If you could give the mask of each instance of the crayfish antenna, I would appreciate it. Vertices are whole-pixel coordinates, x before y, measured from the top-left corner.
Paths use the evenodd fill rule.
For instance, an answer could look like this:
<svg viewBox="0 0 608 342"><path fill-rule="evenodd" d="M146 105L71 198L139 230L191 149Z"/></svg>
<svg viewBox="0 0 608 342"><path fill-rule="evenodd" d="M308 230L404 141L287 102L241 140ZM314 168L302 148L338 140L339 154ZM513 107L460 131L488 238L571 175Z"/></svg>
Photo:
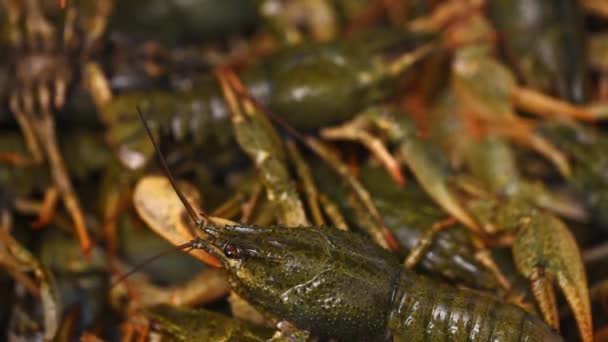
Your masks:
<svg viewBox="0 0 608 342"><path fill-rule="evenodd" d="M201 240L197 236L194 239L190 241L180 245L169 248L157 254L150 257L137 265L127 272L122 275L115 281L114 281L110 287L112 289L123 281L127 278L141 270L143 267L164 256L171 253L189 248L192 249L199 245Z"/></svg>
<svg viewBox="0 0 608 342"><path fill-rule="evenodd" d="M202 223L208 223L215 227L211 218L202 212L197 213L186 198L181 190L177 187L177 183L171 172L165 159L161 152L142 111L139 106L136 106L136 110L151 141L154 147L155 152L160 160L163 170L172 187L181 201L189 215L196 225L204 230L207 227ZM129 277L137 272L150 263L164 256L173 252L188 249L187 251L194 249L199 249L203 241L198 237L195 238L183 244L172 247L155 255L150 257L134 267L126 273L120 276L110 287L111 289Z"/></svg>
<svg viewBox="0 0 608 342"><path fill-rule="evenodd" d="M197 213L190 204L182 192L177 186L177 184L159 147L144 116L144 115L139 106L136 106L136 109L148 135L154 147L155 152L159 159L163 168L164 172L170 183L173 188L186 209L189 215L195 223L197 227L201 227L203 225L203 221L200 216L208 223L213 223L213 221L205 214L201 212Z"/></svg>
<svg viewBox="0 0 608 342"><path fill-rule="evenodd" d="M173 189L186 209L186 210L196 225L204 230L210 226L206 226L202 223L208 222L215 228L214 222L210 217L203 213L199 213L203 218L202 220L188 201L181 190L177 187L177 183L169 167L158 146L144 115L139 106L136 106L137 112L151 141L155 151L161 163L166 176ZM201 249L202 241L200 237L195 237L195 238L178 246L170 248L150 257L134 267L126 273L120 276L110 287L110 290L132 275L139 271L145 266L161 257L162 257L170 253L186 249L186 252L193 249Z"/></svg>

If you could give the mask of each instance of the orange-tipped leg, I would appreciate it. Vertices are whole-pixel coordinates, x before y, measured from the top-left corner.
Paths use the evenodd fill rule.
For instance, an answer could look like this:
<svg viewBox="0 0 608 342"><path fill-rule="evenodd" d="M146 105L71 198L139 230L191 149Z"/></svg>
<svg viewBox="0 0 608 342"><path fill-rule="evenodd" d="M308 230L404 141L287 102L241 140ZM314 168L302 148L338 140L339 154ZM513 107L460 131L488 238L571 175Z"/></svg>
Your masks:
<svg viewBox="0 0 608 342"><path fill-rule="evenodd" d="M45 226L50 223L54 216L56 210L56 206L58 201L58 197L59 193L56 187L49 187L45 192L44 197L39 215L36 221L31 222L31 226L34 228L41 228Z"/></svg>
<svg viewBox="0 0 608 342"><path fill-rule="evenodd" d="M493 124L489 124L489 129L498 134L508 137L517 143L530 148L542 155L552 162L555 165L562 175L566 177L571 174L571 168L565 155L555 146L545 138L536 134L533 130L534 125L521 119L518 119L505 122Z"/></svg>
<svg viewBox="0 0 608 342"><path fill-rule="evenodd" d="M372 135L359 125L357 121L353 121L352 124L348 124L338 127L322 129L321 134L325 139L341 139L358 141L365 145L375 157L379 160L399 186L405 186L405 177L404 177L398 162L390 153L380 139Z"/></svg>
<svg viewBox="0 0 608 342"><path fill-rule="evenodd" d="M443 230L447 228L452 226L457 223L456 219L452 217L445 219L434 223L425 233L418 242L416 246L411 250L405 260L404 264L406 268L411 269L415 267L419 262L426 252L431 246L437 234Z"/></svg>
<svg viewBox="0 0 608 342"><path fill-rule="evenodd" d="M516 105L521 108L543 117L551 118L560 117L568 117L579 120L586 121L593 121L597 119L591 112L566 102L543 94L534 90L521 87L515 87L512 91L512 97Z"/></svg>

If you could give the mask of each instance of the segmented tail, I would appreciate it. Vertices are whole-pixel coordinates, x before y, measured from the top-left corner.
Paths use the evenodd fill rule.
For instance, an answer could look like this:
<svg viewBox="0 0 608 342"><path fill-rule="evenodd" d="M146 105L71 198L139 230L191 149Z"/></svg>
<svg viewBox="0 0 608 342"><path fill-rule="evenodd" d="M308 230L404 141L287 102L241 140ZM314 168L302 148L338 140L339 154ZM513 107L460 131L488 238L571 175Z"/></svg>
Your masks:
<svg viewBox="0 0 608 342"><path fill-rule="evenodd" d="M388 327L395 341L415 340L420 341L486 341L494 340L509 341L562 341L563 339L541 320L519 307L502 302L495 298L470 290L456 288L446 284L438 283L428 278L417 275L407 270L403 270L397 286L390 316Z"/></svg>

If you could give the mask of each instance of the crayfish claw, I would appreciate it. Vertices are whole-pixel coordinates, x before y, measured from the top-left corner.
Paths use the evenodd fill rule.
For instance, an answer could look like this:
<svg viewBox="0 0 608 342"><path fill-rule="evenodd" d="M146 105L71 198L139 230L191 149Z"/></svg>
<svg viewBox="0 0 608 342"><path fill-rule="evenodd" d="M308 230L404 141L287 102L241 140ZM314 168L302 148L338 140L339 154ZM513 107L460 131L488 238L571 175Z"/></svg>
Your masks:
<svg viewBox="0 0 608 342"><path fill-rule="evenodd" d="M268 200L277 206L279 221L288 226L308 225L308 220L302 203L298 196L295 186L289 175L286 163L285 151L281 139L266 116L262 107L251 98L246 87L232 70L225 68L218 68L215 73L228 106L237 142L243 150L254 162L266 191Z"/></svg>
<svg viewBox="0 0 608 342"><path fill-rule="evenodd" d="M553 279L547 275L542 267L535 267L530 277L531 287L541 312L546 322L554 328L554 329L559 330L559 314L558 314L556 298L553 283Z"/></svg>
<svg viewBox="0 0 608 342"><path fill-rule="evenodd" d="M585 278L582 279L584 286L576 286L577 281L569 278L566 274L560 273L557 276L557 281L566 298L566 299L574 314L583 341L593 341L593 329L592 324L591 311L589 302L588 289L586 285Z"/></svg>
<svg viewBox="0 0 608 342"><path fill-rule="evenodd" d="M574 314L583 341L592 341L593 334L589 294L586 281L586 276L579 249L573 236L564 223L552 214L546 212L534 211L522 221L522 226L519 230L513 248L513 255L517 269L531 281L535 298L546 321L557 329L559 319L553 287L553 281L557 282Z"/></svg>

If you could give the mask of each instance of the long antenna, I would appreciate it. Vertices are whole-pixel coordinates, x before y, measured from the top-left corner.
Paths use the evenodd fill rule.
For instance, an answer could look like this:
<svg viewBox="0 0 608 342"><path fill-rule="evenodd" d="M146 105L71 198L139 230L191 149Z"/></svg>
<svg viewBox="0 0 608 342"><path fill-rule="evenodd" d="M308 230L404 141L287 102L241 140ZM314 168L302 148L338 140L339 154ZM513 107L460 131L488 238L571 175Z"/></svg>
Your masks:
<svg viewBox="0 0 608 342"><path fill-rule="evenodd" d="M139 106L136 106L136 110L151 141L154 147L155 152L159 158L165 174L174 190L190 216L197 226L199 226L203 223L198 214L193 208L182 192L177 186L177 184L165 160L146 120L144 115ZM113 288L124 280L140 270L145 266L161 257L173 252L188 248L193 249L198 242L201 241L199 237L195 237L195 238L185 243L168 249L160 253L149 258L137 265L129 271L118 278L110 287ZM199 213L203 218L209 222L213 222L205 213Z"/></svg>
<svg viewBox="0 0 608 342"><path fill-rule="evenodd" d="M202 221L199 215L193 208L182 192L177 186L177 184L163 156L157 143L156 142L142 111L139 106L136 106L136 109L144 126L151 141L154 147L156 154L162 165L164 171L173 188L181 201L185 207L189 215L197 226L201 225ZM213 222L206 214L200 212L200 214L206 221Z"/></svg>
<svg viewBox="0 0 608 342"><path fill-rule="evenodd" d="M189 247L192 248L195 242L196 242L200 239L195 237L194 239L190 241L180 245L169 248L156 255L153 256L140 263L134 267L126 273L122 275L115 281L113 283L110 288L113 288L120 283L143 268L145 266L161 257L162 257L173 252L181 250Z"/></svg>

